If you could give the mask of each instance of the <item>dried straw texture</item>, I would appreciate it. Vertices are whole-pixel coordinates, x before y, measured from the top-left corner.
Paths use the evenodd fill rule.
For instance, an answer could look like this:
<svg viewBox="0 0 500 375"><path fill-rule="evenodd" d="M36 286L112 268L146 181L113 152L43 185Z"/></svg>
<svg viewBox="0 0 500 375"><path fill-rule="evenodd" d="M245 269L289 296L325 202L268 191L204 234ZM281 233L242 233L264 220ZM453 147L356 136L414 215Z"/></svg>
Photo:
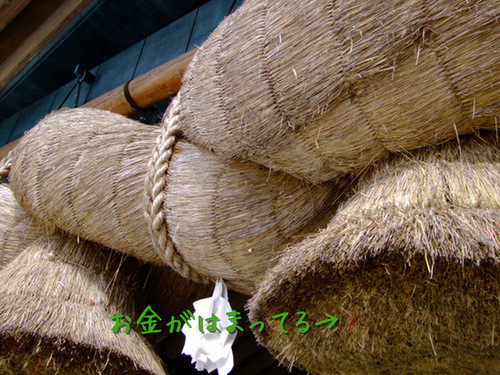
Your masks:
<svg viewBox="0 0 500 375"><path fill-rule="evenodd" d="M224 278L231 288L246 294L252 293L269 268L275 264L285 244L298 241L301 235L317 230L326 213L332 209L332 200L338 196L339 187L328 183L315 186L282 173L274 172L253 163L221 159L213 153L201 149L184 141L179 141L176 145L168 173L165 201L165 213L169 234L179 253L195 270L212 278Z"/></svg>
<svg viewBox="0 0 500 375"><path fill-rule="evenodd" d="M145 165L149 159L159 130L153 127L141 126L120 116L98 110L80 109L56 112L48 116L25 136L14 152L10 178L16 196L26 210L38 220L49 226L56 226L71 233L148 261L167 261L154 251L142 211L144 191ZM222 277L235 289L244 293L251 293L267 269L272 264L285 243L292 241L302 233L315 230L338 191L332 183L314 186L285 174L275 173L253 163L223 160L214 154L182 141L176 143L168 172L165 196L165 215L170 237L185 261L199 272L213 278Z"/></svg>
<svg viewBox="0 0 500 375"><path fill-rule="evenodd" d="M0 161L0 180L6 178L8 175L9 174L12 161L11 156L11 152L9 152L9 153L6 157L1 160Z"/></svg>
<svg viewBox="0 0 500 375"><path fill-rule="evenodd" d="M105 111L92 109L74 109L55 112L48 115L26 134L13 152L13 159L9 179L14 194L24 209L46 227L58 227L78 237L97 242L107 247L129 254L146 261L160 263L160 258L153 248L143 213L143 183L152 147L158 134L157 128L143 125L120 115Z"/></svg>
<svg viewBox="0 0 500 375"><path fill-rule="evenodd" d="M117 313L129 316L134 322L138 318L132 297L131 283L124 268L122 256L101 249L95 244L61 235L53 235L43 238L29 246L13 261L0 272L0 343L2 347L0 358L0 368L3 374L32 374L37 363L38 372L46 374L165 374L160 360L133 325L129 333L115 333L111 330L115 323L110 317Z"/></svg>
<svg viewBox="0 0 500 375"><path fill-rule="evenodd" d="M201 285L179 277L173 277L172 271L166 266L149 265L143 264L139 265L133 264L134 271L126 274L133 278L138 293L134 293L134 301L138 306L139 311L149 305L162 317L168 317L179 314L187 309L192 309L192 301L212 295L213 285ZM16 200L8 184L0 184L0 270L31 245L49 232L41 228L21 207ZM165 337L166 331L162 334L148 335L144 336L150 343L156 343ZM65 343L65 350L74 350L75 343ZM25 345L26 348L31 348L39 343L35 340ZM9 372L1 366L6 364L0 359L0 373ZM127 264L133 263L128 258ZM127 289L127 295L132 294ZM84 349L79 348L79 353ZM0 348L4 347L0 343Z"/></svg>
<svg viewBox="0 0 500 375"><path fill-rule="evenodd" d="M223 21L198 51L184 77L181 93L181 132L190 141L226 157L247 159L313 182L325 181L346 173L355 173L389 153L436 144L473 131L477 127L496 129L499 113L500 49L500 26L498 22L498 7L492 1L398 1L388 3L382 0L338 2L324 0L312 1L247 0L234 14Z"/></svg>
<svg viewBox="0 0 500 375"><path fill-rule="evenodd" d="M11 190L7 184L0 184L0 269L2 269L19 254L30 244L42 236L43 231L26 213L17 202Z"/></svg>
<svg viewBox="0 0 500 375"><path fill-rule="evenodd" d="M289 250L265 280L249 304L251 321L265 321L263 333L254 332L259 340L280 360L318 374L340 374L390 373L399 374L432 373L497 374L499 360L498 333L499 322L500 196L500 153L496 136L483 133L482 138L461 139L460 147L454 142L395 157L388 163L380 163L372 172L361 179L358 190L340 209L325 230ZM305 311L312 328L305 334L298 333L293 325L298 319L297 311ZM292 314L285 326L289 334L281 333L278 320L270 317L284 312ZM332 329L312 324L326 319L325 312L340 319Z"/></svg>
<svg viewBox="0 0 500 375"><path fill-rule="evenodd" d="M134 256L142 260L162 264L162 296L170 302L163 309L177 311L177 307L190 304L198 294L196 283L184 279L167 267L153 247L143 211L144 180L151 151L159 132L157 127L147 126L110 112L91 109L76 109L54 112L45 118L24 137L13 153L13 165L9 176L12 187L23 206L41 225L50 228L58 227L76 236L97 242L103 245ZM27 228L18 228L18 237ZM9 241L14 241L15 237L10 236Z"/></svg>

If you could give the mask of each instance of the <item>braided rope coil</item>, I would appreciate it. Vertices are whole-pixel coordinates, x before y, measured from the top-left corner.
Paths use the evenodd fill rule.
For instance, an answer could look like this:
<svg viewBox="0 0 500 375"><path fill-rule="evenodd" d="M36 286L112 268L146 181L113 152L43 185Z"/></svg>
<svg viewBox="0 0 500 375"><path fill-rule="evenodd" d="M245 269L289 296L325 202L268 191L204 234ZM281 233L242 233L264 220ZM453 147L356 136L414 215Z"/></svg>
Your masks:
<svg viewBox="0 0 500 375"><path fill-rule="evenodd" d="M0 162L0 179L3 179L8 177L12 164L12 151L10 151L8 155Z"/></svg>
<svg viewBox="0 0 500 375"><path fill-rule="evenodd" d="M164 122L164 130L161 135L157 138L155 146L152 153L152 157L148 165L148 171L145 182L145 216L155 250L166 263L182 276L197 282L209 283L210 279L205 275L199 273L192 269L190 265L176 251L173 242L169 237L164 208L165 190L167 182L167 173L174 146L176 141L176 135L179 131L180 95L177 95L172 102L170 110Z"/></svg>

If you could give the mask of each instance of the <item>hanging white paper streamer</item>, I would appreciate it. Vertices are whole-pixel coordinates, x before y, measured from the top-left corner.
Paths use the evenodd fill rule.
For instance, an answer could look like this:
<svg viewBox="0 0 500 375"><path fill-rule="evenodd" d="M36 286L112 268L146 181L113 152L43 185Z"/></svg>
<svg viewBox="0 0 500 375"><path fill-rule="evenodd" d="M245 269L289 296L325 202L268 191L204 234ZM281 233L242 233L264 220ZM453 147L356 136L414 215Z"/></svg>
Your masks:
<svg viewBox="0 0 500 375"><path fill-rule="evenodd" d="M186 337L182 353L192 356L192 363L196 362L195 366L198 371L206 370L210 373L217 368L219 375L227 375L232 369L234 365L233 355L231 347L236 337L236 332L230 333L225 329L232 324L228 319L228 314L232 309L228 301L227 288L222 279L217 279L212 297L199 300L193 303L194 309L194 319L188 321L191 327L184 323L182 331ZM207 327L211 324L204 319L211 318L213 313L218 318L217 325L221 332L216 331L208 332ZM201 316L203 320L203 332L200 332L199 325L199 317Z"/></svg>

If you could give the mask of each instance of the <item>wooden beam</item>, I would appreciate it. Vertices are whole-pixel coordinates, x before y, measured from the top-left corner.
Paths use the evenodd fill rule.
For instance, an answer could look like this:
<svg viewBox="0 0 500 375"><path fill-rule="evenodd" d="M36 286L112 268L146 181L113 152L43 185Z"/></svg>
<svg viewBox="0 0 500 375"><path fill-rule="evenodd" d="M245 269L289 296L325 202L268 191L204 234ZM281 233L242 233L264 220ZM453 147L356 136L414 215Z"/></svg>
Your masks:
<svg viewBox="0 0 500 375"><path fill-rule="evenodd" d="M169 61L150 71L130 81L128 87L130 95L139 107L146 108L151 106L177 93L180 88L183 74L193 57L195 51L194 49ZM124 84L103 95L81 106L102 109L128 116L135 112L135 110L126 99L124 93Z"/></svg>
<svg viewBox="0 0 500 375"><path fill-rule="evenodd" d="M0 88L4 87L10 79L11 79L39 52L45 47L47 43L61 31L91 0L65 0L45 21L14 50L0 65Z"/></svg>
<svg viewBox="0 0 500 375"><path fill-rule="evenodd" d="M2 0L0 3L0 32L5 29L5 27L25 8L29 4L31 0Z"/></svg>
<svg viewBox="0 0 500 375"><path fill-rule="evenodd" d="M145 108L149 107L177 93L180 88L183 74L193 57L196 50L194 49L132 80L129 84L129 91L136 104ZM124 96L123 85L81 106L83 107L102 109L128 116L135 112ZM0 159L4 158L12 148L13 149L20 139L18 139L0 148Z"/></svg>

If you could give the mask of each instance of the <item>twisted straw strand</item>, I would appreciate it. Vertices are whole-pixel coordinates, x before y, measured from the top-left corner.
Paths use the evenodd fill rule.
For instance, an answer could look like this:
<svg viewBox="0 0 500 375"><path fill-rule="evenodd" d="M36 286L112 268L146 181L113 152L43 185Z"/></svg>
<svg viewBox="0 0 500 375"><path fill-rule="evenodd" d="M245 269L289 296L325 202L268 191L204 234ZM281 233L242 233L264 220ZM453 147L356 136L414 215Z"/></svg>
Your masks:
<svg viewBox="0 0 500 375"><path fill-rule="evenodd" d="M10 151L6 157L0 162L0 179L7 178L9 174L12 164L12 151Z"/></svg>
<svg viewBox="0 0 500 375"><path fill-rule="evenodd" d="M180 102L179 94L173 101L165 123L166 130L158 137L148 167L148 172L145 183L145 196L146 200L145 209L145 216L150 232L154 247L164 261L183 277L191 279L194 281L208 283L210 280L207 276L200 274L191 268L189 264L176 251L173 243L168 235L168 230L164 212L165 189L167 181L167 173L174 146L179 128Z"/></svg>

